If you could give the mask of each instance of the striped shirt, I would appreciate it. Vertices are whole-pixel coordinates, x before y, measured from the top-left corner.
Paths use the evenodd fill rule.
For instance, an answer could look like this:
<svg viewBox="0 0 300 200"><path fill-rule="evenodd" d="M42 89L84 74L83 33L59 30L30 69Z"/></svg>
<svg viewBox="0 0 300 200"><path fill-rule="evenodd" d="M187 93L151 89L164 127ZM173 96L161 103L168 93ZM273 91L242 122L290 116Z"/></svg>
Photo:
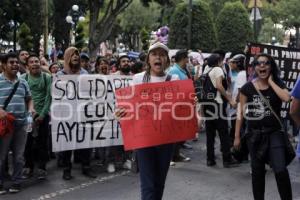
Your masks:
<svg viewBox="0 0 300 200"><path fill-rule="evenodd" d="M7 99L13 89L14 84L19 80L20 82L18 87L14 95L8 105L6 109L6 112L12 113L16 118L16 122L20 125L22 125L26 124L26 118L27 114L26 101L27 98L31 97L31 93L28 84L25 80L21 79L18 79L13 82L7 79L2 73L0 76L0 107L3 108L5 100Z"/></svg>

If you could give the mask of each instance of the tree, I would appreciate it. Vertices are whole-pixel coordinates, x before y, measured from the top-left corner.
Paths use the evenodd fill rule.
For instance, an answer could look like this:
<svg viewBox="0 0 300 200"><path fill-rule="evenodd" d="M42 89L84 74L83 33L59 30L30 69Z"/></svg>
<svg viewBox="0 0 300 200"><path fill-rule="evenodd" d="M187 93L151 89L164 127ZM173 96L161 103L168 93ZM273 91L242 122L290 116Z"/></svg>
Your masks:
<svg viewBox="0 0 300 200"><path fill-rule="evenodd" d="M90 13L89 20L90 21L89 26L89 48L91 56L94 57L96 56L98 50L99 44L109 38L113 28L114 23L116 20L119 14L123 12L134 0L109 0L105 1L101 0L88 0L88 5ZM146 5L150 2L156 2L162 5L169 3L169 0L140 0Z"/></svg>
<svg viewBox="0 0 300 200"><path fill-rule="evenodd" d="M271 18L265 18L264 20L264 24L263 24L261 32L258 39L260 43L272 43L272 37L275 37L277 41L278 42L282 43L283 41L284 34L285 34L283 29L277 28L276 28L275 24L272 20Z"/></svg>
<svg viewBox="0 0 300 200"><path fill-rule="evenodd" d="M151 2L155 2L161 5L168 5L172 4L172 0L141 0L141 2L144 6L148 7L149 6Z"/></svg>
<svg viewBox="0 0 300 200"><path fill-rule="evenodd" d="M89 50L90 54L92 57L96 57L96 56L98 49L100 43L106 40L109 36L113 27L113 25L118 15L126 8L131 4L133 0L112 0L106 1L104 6L102 6L102 1L96 0L88 0L89 10L90 8L89 39ZM101 13L100 14L101 8L105 11Z"/></svg>
<svg viewBox="0 0 300 200"><path fill-rule="evenodd" d="M65 19L71 9L72 5L76 4L77 5L84 11L88 9L87 5L86 0L71 0L65 1L57 0L53 0L53 14L51 18L50 19L50 26L54 28L53 29L52 34L55 39L55 43L59 43L62 44L64 50L65 49L69 46L70 42L70 36L71 24L67 23Z"/></svg>
<svg viewBox="0 0 300 200"><path fill-rule="evenodd" d="M192 35L191 40L191 49L200 49L204 51L210 51L217 46L216 33L215 28L210 10L208 4L202 1L193 1L192 12L192 26L191 31ZM177 7L171 19L170 25L169 44L170 48L187 48L188 40L187 36L188 34L188 18L187 7L188 7L187 3L180 3Z"/></svg>
<svg viewBox="0 0 300 200"><path fill-rule="evenodd" d="M0 27L0 39L11 41L13 40L11 31L16 27L12 27L13 22L16 24L26 23L28 27L30 27L33 38L34 51L38 53L39 47L40 36L42 33L42 28L41 23L42 25L41 8L41 1L37 0L0 0L0 16L1 14L0 22L1 26Z"/></svg>
<svg viewBox="0 0 300 200"><path fill-rule="evenodd" d="M245 8L241 2L235 2L231 3L226 3L224 7L219 14L216 21L219 43L219 48L225 51L237 52L242 51L247 43L253 39L253 32L251 27L251 23L250 23L248 14Z"/></svg>
<svg viewBox="0 0 300 200"><path fill-rule="evenodd" d="M295 28L296 30L296 45L299 49L300 47L299 35L300 21L300 17L299 13L300 7L299 0L284 0L280 1L276 4L276 10L278 14L279 20L280 21L282 21L284 26L287 28Z"/></svg>
<svg viewBox="0 0 300 200"><path fill-rule="evenodd" d="M149 33L149 29L148 31L145 27L140 31L140 35L142 44L142 49L143 51L147 51L149 47L149 40L150 38Z"/></svg>
<svg viewBox="0 0 300 200"><path fill-rule="evenodd" d="M80 23L79 23L76 28L75 34L76 32L75 41L75 47L79 49L81 49L85 46L84 29L82 24Z"/></svg>
<svg viewBox="0 0 300 200"><path fill-rule="evenodd" d="M209 5L213 15L213 19L216 20L217 17L220 12L223 8L225 4L225 3L230 2L235 2L239 0L209 0Z"/></svg>
<svg viewBox="0 0 300 200"><path fill-rule="evenodd" d="M20 4L20 14L19 14L23 20L24 21L20 21L20 24L24 22L30 28L32 39L33 47L33 51L38 54L39 53L40 43L41 36L43 32L43 19L42 14L44 13L40 12L43 10L42 5L42 1L38 0L19 0Z"/></svg>
<svg viewBox="0 0 300 200"><path fill-rule="evenodd" d="M21 48L21 49L25 49L29 51L32 51L33 45L33 36L32 36L30 28L28 27L26 23L22 23L19 29L18 38L18 42Z"/></svg>
<svg viewBox="0 0 300 200"><path fill-rule="evenodd" d="M138 50L140 39L140 31L144 28L148 30L154 30L158 28L159 24L158 25L158 20L160 16L160 12L161 8L159 4L155 3L149 3L148 7L143 6L140 0L133 0L133 2L118 18L120 21L120 26L122 29L122 35L123 41L122 41L125 45L129 47L129 49Z"/></svg>

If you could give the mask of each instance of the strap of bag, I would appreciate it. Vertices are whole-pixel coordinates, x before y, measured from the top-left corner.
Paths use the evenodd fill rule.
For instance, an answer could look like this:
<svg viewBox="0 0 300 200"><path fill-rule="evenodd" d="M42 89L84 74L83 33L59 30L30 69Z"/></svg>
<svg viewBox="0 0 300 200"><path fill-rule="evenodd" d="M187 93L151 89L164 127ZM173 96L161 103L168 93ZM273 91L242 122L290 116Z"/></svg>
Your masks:
<svg viewBox="0 0 300 200"><path fill-rule="evenodd" d="M279 122L282 129L283 127L283 125L280 119L271 106L269 102L257 88L253 83L252 83L256 91L259 95L260 97L268 107L271 111L272 113Z"/></svg>
<svg viewBox="0 0 300 200"><path fill-rule="evenodd" d="M46 74L42 72L41 71L42 75L42 76L45 88L47 87L47 85ZM26 72L25 79L28 83L28 75Z"/></svg>
<svg viewBox="0 0 300 200"><path fill-rule="evenodd" d="M172 77L170 74L167 74L166 80L164 81L170 81Z"/></svg>
<svg viewBox="0 0 300 200"><path fill-rule="evenodd" d="M208 70L208 72L206 73L205 74L207 74L208 75L214 68L213 66L211 69ZM204 73L203 73L204 74Z"/></svg>
<svg viewBox="0 0 300 200"><path fill-rule="evenodd" d="M5 100L3 110L5 110L11 100L15 93L19 85L19 81L18 81L14 84L13 89L7 99Z"/></svg>

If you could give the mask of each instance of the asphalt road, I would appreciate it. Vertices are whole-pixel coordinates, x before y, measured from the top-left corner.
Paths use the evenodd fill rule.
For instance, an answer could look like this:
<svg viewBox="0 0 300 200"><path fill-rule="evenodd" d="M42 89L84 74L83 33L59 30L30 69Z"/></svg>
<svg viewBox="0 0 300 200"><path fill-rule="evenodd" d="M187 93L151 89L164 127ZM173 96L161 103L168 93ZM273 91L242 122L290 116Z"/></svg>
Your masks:
<svg viewBox="0 0 300 200"><path fill-rule="evenodd" d="M191 162L185 163L177 163L176 166L170 168L166 184L164 196L164 200L252 200L250 167L249 164L243 164L236 168L223 168L218 145L216 148L217 156L217 167L206 167L205 148L205 137L201 134L199 142L192 142L193 149L183 151L192 158ZM25 181L23 185L23 190L17 194L7 194L0 197L1 200L40 200L48 199L55 200L136 200L140 199L139 184L138 174L134 174L125 170L119 170L115 173L109 174L102 168L94 164L93 167L98 173L98 178L94 179L90 179L85 177L80 174L80 165L74 165L72 173L76 177L70 181L65 181L61 179L62 173L61 169L57 169L55 161L50 161L47 180L39 181L35 178ZM298 160L294 160L289 167L293 190L294 200L300 200L300 164ZM268 168L266 179L266 200L280 200L273 172Z"/></svg>

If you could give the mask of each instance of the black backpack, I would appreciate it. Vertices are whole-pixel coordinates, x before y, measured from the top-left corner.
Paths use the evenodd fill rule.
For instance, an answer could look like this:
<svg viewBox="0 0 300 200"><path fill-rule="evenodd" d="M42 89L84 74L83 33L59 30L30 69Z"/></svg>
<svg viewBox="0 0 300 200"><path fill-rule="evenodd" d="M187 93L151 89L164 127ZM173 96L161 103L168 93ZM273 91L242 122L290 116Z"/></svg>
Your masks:
<svg viewBox="0 0 300 200"><path fill-rule="evenodd" d="M213 69L212 67L208 72L204 74L204 72L195 82L194 80L195 91L199 102L214 102L214 98L215 99L217 94L217 90L214 86L209 76L209 74ZM222 67L221 68L222 70L224 75L224 79L222 80L222 84L225 90L227 90L228 86L227 81L227 76ZM227 101L225 97L223 96L220 97L222 98L224 103L228 102Z"/></svg>
<svg viewBox="0 0 300 200"><path fill-rule="evenodd" d="M209 74L212 70L213 68L206 73L204 73L194 82L195 90L196 94L199 102L213 102L216 97L217 93L217 89L214 86L209 76Z"/></svg>

